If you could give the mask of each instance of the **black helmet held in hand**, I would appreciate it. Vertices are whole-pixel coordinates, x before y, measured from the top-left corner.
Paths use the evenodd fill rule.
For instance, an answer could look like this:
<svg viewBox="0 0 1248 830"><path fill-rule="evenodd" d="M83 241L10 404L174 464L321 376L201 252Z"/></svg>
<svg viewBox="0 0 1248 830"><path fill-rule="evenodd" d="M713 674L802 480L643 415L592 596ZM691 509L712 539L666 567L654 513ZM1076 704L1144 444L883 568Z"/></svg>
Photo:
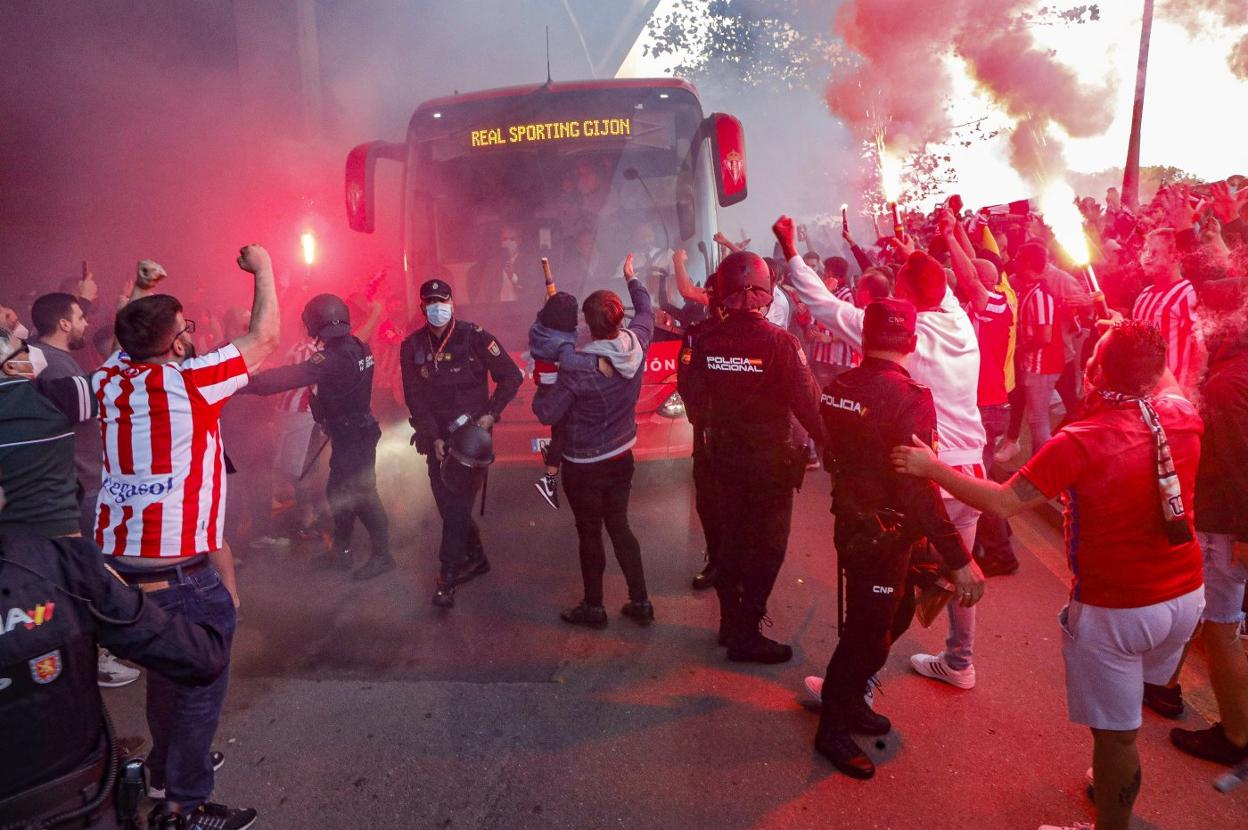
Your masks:
<svg viewBox="0 0 1248 830"><path fill-rule="evenodd" d="M441 465L441 476L444 483L452 492L463 495L472 495L481 486L487 468L494 460L492 435L487 429L470 422L454 430L446 441L446 452Z"/></svg>
<svg viewBox="0 0 1248 830"><path fill-rule="evenodd" d="M349 309L345 302L334 294L320 294L309 300L303 310L301 318L309 335L322 340L345 336L350 333Z"/></svg>
<svg viewBox="0 0 1248 830"><path fill-rule="evenodd" d="M752 252L743 251L731 253L722 260L714 276L715 294L720 305L729 310L751 310L766 307L772 303L771 275L766 262L761 256Z"/></svg>

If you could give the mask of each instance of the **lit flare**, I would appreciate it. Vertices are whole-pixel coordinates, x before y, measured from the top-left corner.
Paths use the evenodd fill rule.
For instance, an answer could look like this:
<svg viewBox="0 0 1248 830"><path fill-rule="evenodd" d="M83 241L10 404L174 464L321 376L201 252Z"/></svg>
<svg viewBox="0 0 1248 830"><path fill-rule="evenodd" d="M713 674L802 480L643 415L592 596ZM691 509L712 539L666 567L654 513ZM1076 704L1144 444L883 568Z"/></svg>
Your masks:
<svg viewBox="0 0 1248 830"><path fill-rule="evenodd" d="M1042 195L1040 207L1045 222L1051 229L1057 241L1076 266L1086 266L1090 261L1091 255L1082 217L1076 203L1076 196L1071 186L1062 180L1048 184Z"/></svg>
<svg viewBox="0 0 1248 830"><path fill-rule="evenodd" d="M301 246L305 263L309 266L313 265L316 257L316 240L314 235L311 231L301 234Z"/></svg>

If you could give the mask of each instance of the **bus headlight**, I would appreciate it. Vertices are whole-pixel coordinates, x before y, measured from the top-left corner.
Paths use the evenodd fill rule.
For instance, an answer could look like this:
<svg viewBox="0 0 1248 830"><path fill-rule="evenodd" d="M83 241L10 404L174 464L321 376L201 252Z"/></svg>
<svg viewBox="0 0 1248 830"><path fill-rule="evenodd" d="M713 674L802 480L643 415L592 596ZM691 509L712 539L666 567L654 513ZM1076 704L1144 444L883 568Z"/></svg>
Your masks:
<svg viewBox="0 0 1248 830"><path fill-rule="evenodd" d="M686 412L685 406L678 392L673 392L657 410L658 414L670 418L677 418L685 416Z"/></svg>

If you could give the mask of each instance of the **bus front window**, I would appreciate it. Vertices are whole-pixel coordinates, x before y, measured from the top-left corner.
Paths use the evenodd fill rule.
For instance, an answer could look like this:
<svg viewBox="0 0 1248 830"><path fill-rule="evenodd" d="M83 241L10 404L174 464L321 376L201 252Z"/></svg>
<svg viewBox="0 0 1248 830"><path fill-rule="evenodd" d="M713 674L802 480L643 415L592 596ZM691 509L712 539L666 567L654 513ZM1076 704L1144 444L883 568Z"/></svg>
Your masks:
<svg viewBox="0 0 1248 830"><path fill-rule="evenodd" d="M552 115L514 112L524 99L505 111L481 113L475 106L414 147L409 170L409 246L426 252L418 259L453 283L459 313L510 343L519 343L546 293L540 259L548 258L557 287L582 299L593 291L606 288L627 297L621 275L625 256L631 251L635 268L659 306L675 311L683 305L672 272L672 250L677 247L696 250L697 238L684 238L676 201L693 191L692 137L702 117L696 106L647 109L628 103L629 119L589 119L557 122ZM500 129L467 129L482 124L526 124L539 122L549 136L573 124L579 133L573 138L526 141L526 133ZM627 131L627 135L586 135L590 129ZM653 94L651 89L630 92L631 96ZM568 102L559 101L559 109L567 112Z"/></svg>

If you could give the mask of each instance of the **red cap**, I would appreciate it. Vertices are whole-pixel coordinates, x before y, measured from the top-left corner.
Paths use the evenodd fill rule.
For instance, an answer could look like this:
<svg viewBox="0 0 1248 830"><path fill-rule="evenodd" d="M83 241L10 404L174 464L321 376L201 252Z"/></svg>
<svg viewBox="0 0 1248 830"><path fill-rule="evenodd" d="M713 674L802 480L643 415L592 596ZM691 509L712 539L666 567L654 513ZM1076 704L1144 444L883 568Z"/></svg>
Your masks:
<svg viewBox="0 0 1248 830"><path fill-rule="evenodd" d="M948 288L945 271L937 261L925 252L916 250L908 259L898 272L895 284L895 296L911 301L918 311L926 311L938 307L942 301Z"/></svg>

